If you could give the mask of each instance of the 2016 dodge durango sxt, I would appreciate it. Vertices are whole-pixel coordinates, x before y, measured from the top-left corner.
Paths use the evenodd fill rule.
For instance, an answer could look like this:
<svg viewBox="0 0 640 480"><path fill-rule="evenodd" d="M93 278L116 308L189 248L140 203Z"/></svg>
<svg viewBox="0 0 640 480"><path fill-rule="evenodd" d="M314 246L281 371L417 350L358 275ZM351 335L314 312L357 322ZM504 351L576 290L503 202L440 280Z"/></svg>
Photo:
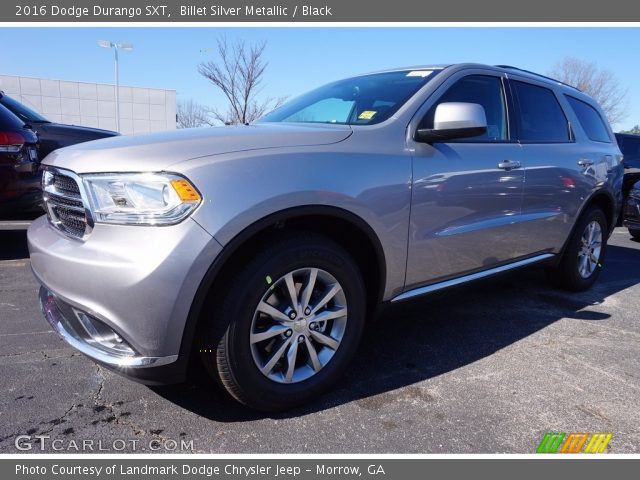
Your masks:
<svg viewBox="0 0 640 480"><path fill-rule="evenodd" d="M40 301L47 321L67 342L100 364L146 383L180 382L199 360L207 374L242 403L263 410L285 409L310 400L334 383L355 352L372 309L381 302L395 302L528 265L540 264L558 286L577 291L591 287L603 266L607 240L619 217L623 171L620 152L600 107L589 96L560 82L510 66L459 65L397 69L340 80L294 99L255 124L106 139L57 150L44 159L43 192L47 215L33 222L28 233L32 269L41 284Z"/></svg>

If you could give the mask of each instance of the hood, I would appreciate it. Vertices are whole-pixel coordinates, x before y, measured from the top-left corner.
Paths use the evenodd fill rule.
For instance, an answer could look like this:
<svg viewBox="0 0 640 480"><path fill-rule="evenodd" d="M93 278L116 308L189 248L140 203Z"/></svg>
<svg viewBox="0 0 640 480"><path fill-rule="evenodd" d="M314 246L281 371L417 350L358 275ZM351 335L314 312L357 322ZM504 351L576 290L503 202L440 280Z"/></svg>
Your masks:
<svg viewBox="0 0 640 480"><path fill-rule="evenodd" d="M51 123L31 123L33 129L42 134L57 135L71 137L84 141L105 138L119 135L117 132L113 131L74 125Z"/></svg>
<svg viewBox="0 0 640 480"><path fill-rule="evenodd" d="M188 129L151 134L114 137L75 145L57 150L48 155L42 163L50 165L70 169L78 173L132 171L159 171L168 169L172 165L191 159L219 154L270 148L325 145L339 142L349 137L352 132L350 126L334 125L263 123L264 124Z"/></svg>

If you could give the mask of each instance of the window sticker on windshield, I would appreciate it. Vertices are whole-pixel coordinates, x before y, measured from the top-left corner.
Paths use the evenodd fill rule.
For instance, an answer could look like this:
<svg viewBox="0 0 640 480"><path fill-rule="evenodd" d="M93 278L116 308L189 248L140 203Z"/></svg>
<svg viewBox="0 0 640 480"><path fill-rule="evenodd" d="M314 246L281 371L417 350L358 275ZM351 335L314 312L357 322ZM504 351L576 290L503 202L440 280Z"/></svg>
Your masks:
<svg viewBox="0 0 640 480"><path fill-rule="evenodd" d="M426 77L432 74L432 70L423 70L419 71L413 71L410 72L405 76L410 77Z"/></svg>
<svg viewBox="0 0 640 480"><path fill-rule="evenodd" d="M361 112L357 119L364 120L370 120L375 116L377 112L375 111L371 111L368 110Z"/></svg>

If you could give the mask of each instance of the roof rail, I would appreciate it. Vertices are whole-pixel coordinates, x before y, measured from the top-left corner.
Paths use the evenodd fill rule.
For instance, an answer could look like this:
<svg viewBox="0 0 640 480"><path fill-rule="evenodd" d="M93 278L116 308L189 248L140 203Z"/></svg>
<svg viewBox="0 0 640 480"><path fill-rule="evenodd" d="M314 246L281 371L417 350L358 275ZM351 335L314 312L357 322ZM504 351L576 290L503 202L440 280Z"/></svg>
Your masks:
<svg viewBox="0 0 640 480"><path fill-rule="evenodd" d="M554 82L581 92L581 90L574 86L558 80L541 74L509 65L495 65L495 67L514 70L529 74L538 77Z"/></svg>

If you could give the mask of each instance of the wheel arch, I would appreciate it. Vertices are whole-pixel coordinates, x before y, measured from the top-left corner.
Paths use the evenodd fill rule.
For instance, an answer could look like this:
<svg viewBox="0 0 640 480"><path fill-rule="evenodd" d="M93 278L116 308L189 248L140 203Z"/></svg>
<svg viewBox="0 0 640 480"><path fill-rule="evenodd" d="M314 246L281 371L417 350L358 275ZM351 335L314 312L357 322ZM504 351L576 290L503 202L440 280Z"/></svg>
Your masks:
<svg viewBox="0 0 640 480"><path fill-rule="evenodd" d="M581 216L585 210L591 206L597 206L603 210L608 223L608 234L612 233L617 224L616 211L615 207L616 203L612 195L608 192L604 190L601 190L594 193L585 203L584 207L577 218Z"/></svg>
<svg viewBox="0 0 640 480"><path fill-rule="evenodd" d="M188 362L192 355L192 349L204 311L215 299L216 283L234 271L244 254L249 254L273 236L286 230L297 231L309 231L321 234L338 243L351 254L361 270L367 294L367 308L370 312L382 299L386 281L386 259L380 239L368 223L356 214L338 207L312 205L291 208L280 211L261 219L247 227L227 242L205 275L194 297L185 326L180 351L180 358Z"/></svg>
<svg viewBox="0 0 640 480"><path fill-rule="evenodd" d="M605 190L598 190L591 195L586 201L584 201L577 215L569 233L559 253L556 257L555 261L551 262L552 265L556 265L560 262L570 240L573 236L577 227L580 218L589 207L595 205L602 209L608 222L608 230L607 234L610 235L616 226L616 217L615 219L616 210L615 205L616 203L612 194Z"/></svg>

